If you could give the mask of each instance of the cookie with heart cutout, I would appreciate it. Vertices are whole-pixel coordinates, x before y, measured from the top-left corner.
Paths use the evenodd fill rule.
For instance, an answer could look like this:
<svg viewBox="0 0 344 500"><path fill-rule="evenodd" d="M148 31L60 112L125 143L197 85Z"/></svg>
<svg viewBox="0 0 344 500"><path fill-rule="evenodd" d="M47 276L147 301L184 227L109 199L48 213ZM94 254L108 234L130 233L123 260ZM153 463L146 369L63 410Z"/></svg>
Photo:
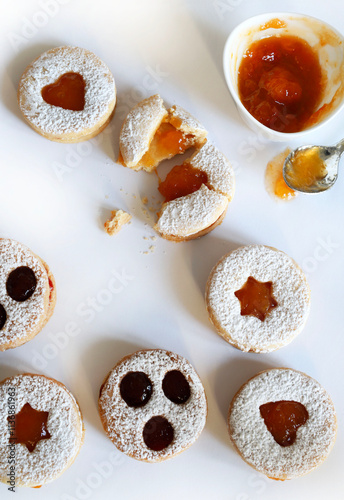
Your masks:
<svg viewBox="0 0 344 500"><path fill-rule="evenodd" d="M273 479L283 480L298 477L308 473L320 465L329 454L335 442L337 429L336 413L330 397L323 387L315 380L302 372L286 368L278 368L264 371L251 378L238 391L231 402L228 415L228 427L230 438L241 458L258 471Z"/></svg>
<svg viewBox="0 0 344 500"><path fill-rule="evenodd" d="M20 109L25 119L34 130L44 137L56 142L73 143L88 140L100 133L108 124L113 114L116 102L116 88L114 78L106 64L90 51L79 47L63 46L49 50L38 57L26 68L20 80L18 90L18 101Z"/></svg>
<svg viewBox="0 0 344 500"><path fill-rule="evenodd" d="M40 332L50 318L53 313L56 301L56 287L54 278L47 264L27 247L11 239L0 238L0 352L8 349L17 347L27 342Z"/></svg>

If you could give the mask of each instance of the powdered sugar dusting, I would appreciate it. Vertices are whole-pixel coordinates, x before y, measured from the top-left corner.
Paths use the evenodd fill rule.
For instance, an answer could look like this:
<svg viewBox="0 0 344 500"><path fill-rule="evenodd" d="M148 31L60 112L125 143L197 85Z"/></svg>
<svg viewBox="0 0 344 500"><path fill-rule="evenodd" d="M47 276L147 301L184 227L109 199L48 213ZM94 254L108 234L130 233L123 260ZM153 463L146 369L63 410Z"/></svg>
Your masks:
<svg viewBox="0 0 344 500"><path fill-rule="evenodd" d="M208 177L207 185L227 197L230 202L234 196L235 182L234 172L227 158L211 143L208 142L190 158L189 162L193 167L206 173Z"/></svg>
<svg viewBox="0 0 344 500"><path fill-rule="evenodd" d="M8 388L15 388L16 412L17 414L27 402L36 410L49 412L47 428L52 438L39 441L34 451L30 453L25 445L19 444L15 445L16 457L16 477L17 485L28 486L42 485L55 479L72 463L78 453L82 443L83 435L83 428L80 411L74 398L64 386L51 379L38 375L25 374L6 379L0 386L0 477L4 480L8 471L7 458L8 454L9 434L7 418L8 414Z"/></svg>
<svg viewBox="0 0 344 500"><path fill-rule="evenodd" d="M18 97L21 110L30 123L44 133L56 135L84 131L87 136L87 130L95 126L108 112L109 108L115 101L116 96L114 79L108 67L96 56L91 52L82 48L65 46L49 50L37 58L25 71L19 84ZM56 82L60 76L69 72L78 73L83 77L86 85L85 90L85 108L81 111L68 110L46 103L43 99L41 92L43 87Z"/></svg>
<svg viewBox="0 0 344 500"><path fill-rule="evenodd" d="M104 427L109 437L119 449L131 457L152 462L169 458L187 448L198 438L204 427L206 421L207 409L206 397L203 386L197 374L189 362L180 356L163 350L148 350L138 352L123 359L114 369L105 383L99 401L99 405ZM148 376L153 385L152 397L146 405L140 408L132 408L125 403L120 394L119 385L123 377L130 371L142 371ZM159 452L151 450L145 445L142 435L144 426L148 420L155 416L164 416L174 428L174 439L168 447ZM178 405L167 399L162 390L162 382L166 373L171 370L178 370L183 373L190 385L191 395L186 403Z"/></svg>
<svg viewBox="0 0 344 500"><path fill-rule="evenodd" d="M291 369L273 369L261 373L246 383L235 397L232 403L229 415L229 430L231 438L243 458L251 465L260 471L273 478L290 479L307 473L320 464L328 455L335 441L337 426L335 412L331 399L327 393L318 382L304 374ZM263 418L261 417L259 407L263 404L280 400L295 401L304 405L308 411L309 417L305 424L298 429L295 443L291 446L283 447L276 442L266 426Z"/></svg>
<svg viewBox="0 0 344 500"><path fill-rule="evenodd" d="M162 121L167 115L167 111L164 106L163 101L160 96L156 94L138 103L128 114L123 124L120 135L120 150L125 164L129 167L134 167L148 150L152 138Z"/></svg>
<svg viewBox="0 0 344 500"><path fill-rule="evenodd" d="M37 327L42 320L43 316L46 312L48 302L47 298L50 292L47 272L41 260L37 257L25 246L13 240L7 239L0 239L0 303L5 309L7 316L6 322L0 332L0 347L17 340L22 339L31 334ZM29 299L23 302L14 301L7 293L6 286L6 282L9 275L13 270L21 266L27 266L34 272L37 282L35 291Z"/></svg>
<svg viewBox="0 0 344 500"><path fill-rule="evenodd" d="M208 280L206 297L209 314L219 332L228 341L243 351L268 352L288 344L302 329L308 317L310 305L310 291L304 273L289 256L282 252L263 245L252 245L242 247L223 257L213 270ZM273 295L277 301L278 306L271 310L263 322L254 316L241 316L241 308L239 299L233 293L242 288L250 276L261 282L271 281L273 285Z"/></svg>
<svg viewBox="0 0 344 500"><path fill-rule="evenodd" d="M211 190L203 184L200 189L193 193L168 202L163 205L160 216L154 228L160 233L167 235L175 235L181 237L186 237L201 231L216 222L223 212L227 209L228 203L228 198L213 190Z"/></svg>
<svg viewBox="0 0 344 500"><path fill-rule="evenodd" d="M187 134L190 133L196 136L198 140L205 139L207 135L207 131L204 127L195 117L178 105L174 105L167 111L172 119L169 120L173 123L173 118L177 119L178 125L176 128Z"/></svg>

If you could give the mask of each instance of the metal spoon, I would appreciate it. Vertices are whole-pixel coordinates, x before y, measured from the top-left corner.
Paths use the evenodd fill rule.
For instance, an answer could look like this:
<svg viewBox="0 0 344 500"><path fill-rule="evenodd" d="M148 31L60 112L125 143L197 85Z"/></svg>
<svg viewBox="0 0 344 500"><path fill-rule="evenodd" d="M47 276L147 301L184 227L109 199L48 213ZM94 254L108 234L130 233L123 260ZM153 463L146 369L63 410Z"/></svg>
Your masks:
<svg viewBox="0 0 344 500"><path fill-rule="evenodd" d="M283 177L285 182L291 189L305 193L311 194L323 192L332 187L337 179L339 161L341 156L344 151L344 139L334 146L303 146L296 149L288 155L284 163L283 170ZM301 159L301 156L307 157L306 156L313 153L319 155L320 160L323 164L325 175L324 177L316 179L309 185L295 185L295 158Z"/></svg>

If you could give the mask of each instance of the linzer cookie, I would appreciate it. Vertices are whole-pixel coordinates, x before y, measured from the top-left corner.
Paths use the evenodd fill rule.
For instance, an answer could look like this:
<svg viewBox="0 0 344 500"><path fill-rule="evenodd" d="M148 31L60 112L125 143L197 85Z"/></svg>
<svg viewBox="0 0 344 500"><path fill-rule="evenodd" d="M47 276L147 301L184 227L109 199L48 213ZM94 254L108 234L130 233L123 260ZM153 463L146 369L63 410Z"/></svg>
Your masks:
<svg viewBox="0 0 344 500"><path fill-rule="evenodd" d="M83 48L64 46L49 50L38 57L26 68L21 78L18 89L18 102L24 117L31 127L41 135L53 141L68 143L78 142L90 139L102 131L108 124L114 111L116 100L116 89L114 79L108 67L93 53Z"/></svg>
<svg viewBox="0 0 344 500"><path fill-rule="evenodd" d="M84 437L84 430L82 416L77 402L73 396L62 383L42 375L24 374L5 379L0 384L0 481L12 485L9 481L13 481L15 486L38 487L52 481L57 478L73 463L81 448ZM8 459L9 455L15 457L15 472L10 479Z"/></svg>
<svg viewBox="0 0 344 500"><path fill-rule="evenodd" d="M228 206L234 195L235 185L234 171L226 157L213 145L208 142L181 165L174 167L160 185L158 190L165 196L165 201L159 214L155 229L165 239L176 241L183 241L193 239L206 234L212 230L222 222L225 216Z"/></svg>
<svg viewBox="0 0 344 500"><path fill-rule="evenodd" d="M228 342L242 351L267 352L275 350L288 344L303 328L309 315L310 303L310 290L304 273L294 260L283 252L273 248L262 245L252 245L239 248L223 257L213 269L208 279L206 290L206 304L210 320L219 334Z"/></svg>
<svg viewBox="0 0 344 500"><path fill-rule="evenodd" d="M183 153L191 147L199 147L206 141L207 131L193 116L182 108L176 105L167 110L160 96L156 94L138 103L129 113L123 123L120 135L119 144L120 149L119 162L128 167L135 170L143 169L149 172L153 171L161 161Z"/></svg>
<svg viewBox="0 0 344 500"><path fill-rule="evenodd" d="M13 240L1 238L0 243L0 351L19 346L30 340L41 331L53 313L56 300L56 291L55 280L46 263L25 246Z"/></svg>
<svg viewBox="0 0 344 500"><path fill-rule="evenodd" d="M234 397L231 403L228 416L228 426L230 437L239 454L249 465L271 478L281 480L294 478L306 474L321 464L330 453L336 438L337 424L335 410L329 396L319 383L305 374L291 369L279 368L261 372L243 385Z"/></svg>
<svg viewBox="0 0 344 500"><path fill-rule="evenodd" d="M101 419L105 432L118 449L133 458L148 462L157 462L171 458L188 448L197 440L205 425L207 413L207 404L203 385L194 369L188 361L182 357L167 351L158 349L139 351L122 359L107 376L100 390L99 409Z"/></svg>

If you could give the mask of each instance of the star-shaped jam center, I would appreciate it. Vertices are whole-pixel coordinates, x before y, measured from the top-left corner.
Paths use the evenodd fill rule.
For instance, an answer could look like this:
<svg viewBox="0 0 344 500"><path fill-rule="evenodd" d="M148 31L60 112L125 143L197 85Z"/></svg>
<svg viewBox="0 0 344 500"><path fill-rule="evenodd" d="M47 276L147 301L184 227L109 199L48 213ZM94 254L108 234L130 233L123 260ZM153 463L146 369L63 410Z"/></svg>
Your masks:
<svg viewBox="0 0 344 500"><path fill-rule="evenodd" d="M273 295L273 286L271 281L267 282L260 282L251 276L250 276L242 288L234 293L239 300L241 305L241 315L244 316L248 315L253 316L262 321L264 321L269 312L278 305L278 304Z"/></svg>
<svg viewBox="0 0 344 500"><path fill-rule="evenodd" d="M33 452L40 440L52 438L47 428L47 423L49 412L46 412L33 409L29 403L26 403L19 412L15 416L14 432L10 439L10 442L19 443L25 445L29 452ZM8 422L10 418L8 417Z"/></svg>

